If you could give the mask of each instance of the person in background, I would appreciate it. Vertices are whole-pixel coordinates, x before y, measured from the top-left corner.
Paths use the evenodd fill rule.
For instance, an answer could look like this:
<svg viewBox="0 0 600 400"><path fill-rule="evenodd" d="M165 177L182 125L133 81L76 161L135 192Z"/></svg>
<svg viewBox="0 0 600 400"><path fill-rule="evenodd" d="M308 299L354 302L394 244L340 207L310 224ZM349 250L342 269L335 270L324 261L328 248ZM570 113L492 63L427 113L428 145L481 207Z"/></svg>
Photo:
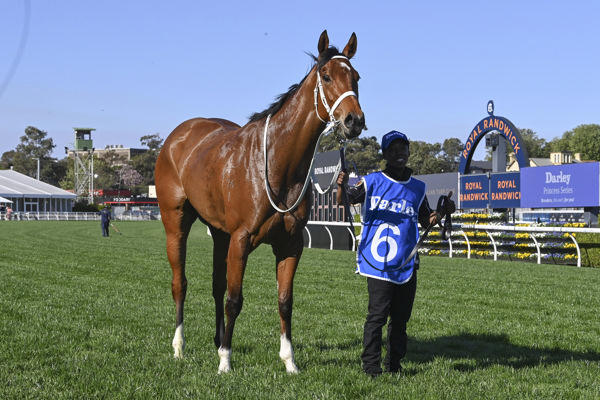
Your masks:
<svg viewBox="0 0 600 400"><path fill-rule="evenodd" d="M109 207L104 207L100 212L101 220L102 236L104 237L108 237L109 235L109 228L111 217L111 212Z"/></svg>
<svg viewBox="0 0 600 400"><path fill-rule="evenodd" d="M407 261L409 255L418 242L419 236L418 224L425 228L440 221L442 216L455 211L454 202L448 199L445 209L439 214L431 209L425 194L426 187L425 183L412 177L412 170L406 166L410 153L407 135L397 131L392 131L383 136L381 146L386 166L384 170L367 175L355 186L348 188L347 194L350 204L363 203L363 227L361 240L357 253L357 273L367 277L368 299L368 313L364 327L363 340L362 365L364 372L373 377L379 376L383 371L381 364L382 328L387 324L387 352L383 364L386 372L392 373L401 372L400 362L407 353L407 324L411 316L416 290L419 261L418 255ZM347 174L343 171L338 174L337 185L343 189L337 191L337 204L343 204L343 190L348 180Z"/></svg>

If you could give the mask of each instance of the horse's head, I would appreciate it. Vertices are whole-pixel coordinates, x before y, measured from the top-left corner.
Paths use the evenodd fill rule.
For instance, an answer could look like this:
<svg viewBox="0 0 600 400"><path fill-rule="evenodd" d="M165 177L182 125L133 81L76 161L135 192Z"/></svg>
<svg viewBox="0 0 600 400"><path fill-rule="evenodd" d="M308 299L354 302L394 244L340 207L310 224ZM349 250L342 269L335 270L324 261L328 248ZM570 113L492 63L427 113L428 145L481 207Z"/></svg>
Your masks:
<svg viewBox="0 0 600 400"><path fill-rule="evenodd" d="M357 71L352 67L350 60L356 52L357 46L357 39L354 32L341 54L333 47L329 48L329 39L326 30L320 36L318 47L319 54L317 60L316 70L317 76L317 86L315 90L315 101L319 118L326 112L330 115L324 118L339 121L345 136L350 139L358 136L365 127L365 117L358 100L358 81L360 77ZM317 94L320 98L317 104Z"/></svg>

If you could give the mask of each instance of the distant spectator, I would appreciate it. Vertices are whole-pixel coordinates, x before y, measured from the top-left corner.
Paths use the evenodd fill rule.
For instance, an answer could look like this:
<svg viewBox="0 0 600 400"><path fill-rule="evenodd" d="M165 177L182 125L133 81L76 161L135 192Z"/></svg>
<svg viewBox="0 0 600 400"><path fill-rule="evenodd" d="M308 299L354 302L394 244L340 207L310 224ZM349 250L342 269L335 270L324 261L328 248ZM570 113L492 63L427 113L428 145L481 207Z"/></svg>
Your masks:
<svg viewBox="0 0 600 400"><path fill-rule="evenodd" d="M108 237L109 235L109 228L111 217L111 213L109 208L105 207L100 211L101 219L102 236L104 237Z"/></svg>

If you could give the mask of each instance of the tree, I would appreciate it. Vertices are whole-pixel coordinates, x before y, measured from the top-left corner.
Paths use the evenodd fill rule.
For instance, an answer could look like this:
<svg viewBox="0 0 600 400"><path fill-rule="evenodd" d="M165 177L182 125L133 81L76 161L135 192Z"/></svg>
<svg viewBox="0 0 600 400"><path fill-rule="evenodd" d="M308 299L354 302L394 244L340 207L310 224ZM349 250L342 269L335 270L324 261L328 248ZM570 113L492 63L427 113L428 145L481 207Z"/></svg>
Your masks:
<svg viewBox="0 0 600 400"><path fill-rule="evenodd" d="M548 144L549 152L566 152L570 151L569 146L571 139L573 135L573 131L568 131L563 134L562 137L552 139Z"/></svg>
<svg viewBox="0 0 600 400"><path fill-rule="evenodd" d="M345 147L345 158L348 169L353 172L356 167L356 172L360 175L365 175L380 168L380 164L383 158L380 152L380 146L376 137L365 137L363 136L349 140L345 139L340 132L335 131L322 137L320 142L319 149L320 152L326 152L340 149L342 145Z"/></svg>
<svg viewBox="0 0 600 400"><path fill-rule="evenodd" d="M144 146L148 147L149 148L151 152L158 153L162 147L162 145L164 141L165 140L159 137L161 136L157 133L155 134L142 136L140 139L140 143Z"/></svg>
<svg viewBox="0 0 600 400"><path fill-rule="evenodd" d="M537 133L530 129L520 129L520 133L522 138L529 157L534 158L548 158L550 154L550 149L545 139L538 137ZM514 153L514 151L510 145L507 145L509 151L506 153Z"/></svg>
<svg viewBox="0 0 600 400"><path fill-rule="evenodd" d="M157 158L164 141L158 133L153 135L147 135L140 138L140 143L150 149L146 152L137 155L131 158L130 164L134 169L140 173L143 178L142 185L154 185L154 175Z"/></svg>
<svg viewBox="0 0 600 400"><path fill-rule="evenodd" d="M582 124L572 130L564 132L560 138L556 138L548 143L549 152L565 152L580 153L582 160L600 160L600 125L594 124Z"/></svg>
<svg viewBox="0 0 600 400"><path fill-rule="evenodd" d="M119 183L121 180L126 187L132 188L138 185L143 182L143 178L140 173L128 165L124 165L118 172L119 176Z"/></svg>
<svg viewBox="0 0 600 400"><path fill-rule="evenodd" d="M55 146L51 138L47 138L47 132L41 130L32 126L28 126L25 130L25 135L20 137L21 143L17 145L14 151L4 153L2 157L2 168L8 168L13 167L14 170L29 176L54 184L58 182L54 169L54 159L50 157ZM40 164L40 177L37 176L38 164L38 159Z"/></svg>
<svg viewBox="0 0 600 400"><path fill-rule="evenodd" d="M448 138L450 139L445 139L441 147L442 152L439 157L440 162L442 166L442 170L438 172L456 172L459 166L461 153L463 149L463 144L460 139L456 138Z"/></svg>
<svg viewBox="0 0 600 400"><path fill-rule="evenodd" d="M410 156L408 161L408 165L413 171L415 175L431 174L441 172L442 170L442 162L438 157L442 147L439 143L431 144L420 141L412 141L410 144Z"/></svg>
<svg viewBox="0 0 600 400"><path fill-rule="evenodd" d="M573 129L569 144L569 149L573 154L580 153L582 160L600 160L600 125L594 124L583 124L585 125L580 125Z"/></svg>
<svg viewBox="0 0 600 400"><path fill-rule="evenodd" d="M380 146L376 137L359 137L349 141L346 144L346 159L347 165L350 171L356 166L356 172L360 175L365 175L381 168L381 164L383 161L383 157L380 151Z"/></svg>
<svg viewBox="0 0 600 400"><path fill-rule="evenodd" d="M127 160L126 156L122 154L118 154L116 150L112 149L104 152L101 158L109 165L112 166L121 166L126 164Z"/></svg>
<svg viewBox="0 0 600 400"><path fill-rule="evenodd" d="M115 179L115 183L113 187L115 187L118 189L122 189L126 188L131 190L132 194L140 194L142 191L139 185L143 182L143 178L139 172L134 169L129 165L123 165L120 169L116 170L114 175Z"/></svg>
<svg viewBox="0 0 600 400"><path fill-rule="evenodd" d="M2 154L2 156L0 160L0 169L10 169L10 167L14 165L14 158L16 153L13 149Z"/></svg>
<svg viewBox="0 0 600 400"><path fill-rule="evenodd" d="M323 136L320 141L319 146L319 152L326 152L335 150L339 150L342 145L346 140L342 133L337 129L336 129L331 132Z"/></svg>

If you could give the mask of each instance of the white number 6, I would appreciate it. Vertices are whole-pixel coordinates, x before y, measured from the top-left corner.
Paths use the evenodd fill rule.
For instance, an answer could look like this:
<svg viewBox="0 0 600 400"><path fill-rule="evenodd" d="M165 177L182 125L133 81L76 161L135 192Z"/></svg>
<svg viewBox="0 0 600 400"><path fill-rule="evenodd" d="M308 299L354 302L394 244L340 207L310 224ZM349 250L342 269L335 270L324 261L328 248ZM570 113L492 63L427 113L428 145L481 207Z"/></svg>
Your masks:
<svg viewBox="0 0 600 400"><path fill-rule="evenodd" d="M398 247L396 241L390 236L389 231L384 234L384 230L391 230L391 233L397 236L400 236L400 230L397 226L385 223L380 225L375 233L373 240L371 244L371 253L374 259L378 262L383 263L387 261L393 260L396 256L398 251ZM389 249L387 253L382 256L378 253L378 246L383 242L387 242Z"/></svg>

